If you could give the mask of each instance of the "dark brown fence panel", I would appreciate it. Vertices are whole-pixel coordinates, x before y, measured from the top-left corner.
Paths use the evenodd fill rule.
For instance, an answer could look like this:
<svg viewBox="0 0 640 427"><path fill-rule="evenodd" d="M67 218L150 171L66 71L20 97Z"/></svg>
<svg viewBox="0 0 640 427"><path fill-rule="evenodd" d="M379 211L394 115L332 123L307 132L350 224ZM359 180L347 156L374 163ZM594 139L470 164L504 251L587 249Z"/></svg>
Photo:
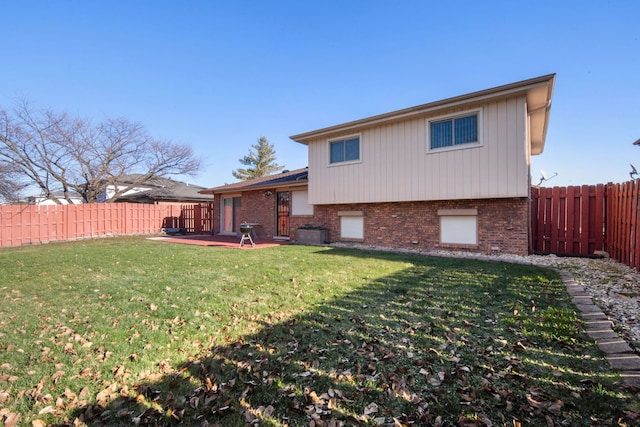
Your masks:
<svg viewBox="0 0 640 427"><path fill-rule="evenodd" d="M202 203L193 206L196 210L195 219L195 226L194 233L211 233L214 228L213 220L214 216L213 214L214 204L212 203Z"/></svg>
<svg viewBox="0 0 640 427"><path fill-rule="evenodd" d="M185 205L181 206L180 218L174 218L175 223L179 224L176 227L184 230L189 233L209 233L214 229L213 224L213 203L199 203L201 204Z"/></svg>
<svg viewBox="0 0 640 427"><path fill-rule="evenodd" d="M560 187L546 188L547 187L532 188L531 195L531 229L532 251L539 253L586 255L604 249L605 185L601 185Z"/></svg>
<svg viewBox="0 0 640 427"><path fill-rule="evenodd" d="M180 228L186 231L191 233L195 232L195 215L196 209L194 205L187 206L182 206L180 220Z"/></svg>
<svg viewBox="0 0 640 427"><path fill-rule="evenodd" d="M607 250L611 256L621 262L640 270L640 205L639 201L640 195L640 179L623 183L607 185L607 215L606 219L607 235Z"/></svg>
<svg viewBox="0 0 640 427"><path fill-rule="evenodd" d="M632 183L633 188L631 210L631 221L630 242L631 250L630 265L640 270L640 181L638 180Z"/></svg>
<svg viewBox="0 0 640 427"><path fill-rule="evenodd" d="M541 188L534 187L531 191L531 248L533 252L563 254L588 255L600 250L606 250L612 258L640 270L640 179L623 183L589 186Z"/></svg>

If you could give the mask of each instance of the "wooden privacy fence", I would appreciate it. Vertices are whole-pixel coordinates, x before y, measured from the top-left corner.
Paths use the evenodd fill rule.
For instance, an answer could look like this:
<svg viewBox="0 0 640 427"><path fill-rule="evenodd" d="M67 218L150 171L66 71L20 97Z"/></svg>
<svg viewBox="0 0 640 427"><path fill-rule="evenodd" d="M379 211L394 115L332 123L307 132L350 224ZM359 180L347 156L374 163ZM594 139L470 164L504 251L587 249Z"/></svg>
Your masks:
<svg viewBox="0 0 640 427"><path fill-rule="evenodd" d="M531 248L533 252L574 255L590 255L597 251L607 251L611 257L640 270L640 179L623 183L545 188L532 187L531 192Z"/></svg>
<svg viewBox="0 0 640 427"><path fill-rule="evenodd" d="M613 258L640 270L640 208L639 204L640 188L640 179L619 184L607 184L607 216L606 220L607 242L606 249Z"/></svg>
<svg viewBox="0 0 640 427"><path fill-rule="evenodd" d="M544 188L546 187L533 187L531 191L531 230L532 248L534 252L561 254L591 254L595 251L604 251L604 243L605 231L604 227L605 209L605 185L599 185Z"/></svg>
<svg viewBox="0 0 640 427"><path fill-rule="evenodd" d="M186 232L196 233L209 232L213 225L213 203L189 205L173 204L147 204L113 203L111 204L48 205L12 205L0 206L0 247L5 247L89 238L119 235L154 234L159 233L162 228L178 228Z"/></svg>

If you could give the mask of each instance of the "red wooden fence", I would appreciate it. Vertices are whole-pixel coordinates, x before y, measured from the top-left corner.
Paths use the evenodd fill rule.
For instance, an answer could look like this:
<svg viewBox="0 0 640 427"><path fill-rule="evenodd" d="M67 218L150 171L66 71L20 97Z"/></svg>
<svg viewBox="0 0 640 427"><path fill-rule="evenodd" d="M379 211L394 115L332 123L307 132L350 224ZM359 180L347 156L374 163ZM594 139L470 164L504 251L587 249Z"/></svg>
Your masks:
<svg viewBox="0 0 640 427"><path fill-rule="evenodd" d="M532 248L534 252L561 254L591 254L595 251L604 251L605 233L604 223L605 213L605 185L601 185L543 188L532 187L531 194L531 230Z"/></svg>
<svg viewBox="0 0 640 427"><path fill-rule="evenodd" d="M618 184L604 184L585 186L542 188L531 188L531 248L532 252L575 255L590 255L597 251L607 251L611 257L640 270L640 179Z"/></svg>
<svg viewBox="0 0 640 427"><path fill-rule="evenodd" d="M213 225L213 204L182 205L178 204L146 204L114 203L108 204L57 205L12 205L0 206L0 247L14 246L117 235L154 234L160 232L162 228L179 228L187 232L198 233L209 232Z"/></svg>
<svg viewBox="0 0 640 427"><path fill-rule="evenodd" d="M639 204L640 188L640 179L619 184L607 184L607 218L606 222L607 236L607 250L613 258L640 270L640 208Z"/></svg>
<svg viewBox="0 0 640 427"><path fill-rule="evenodd" d="M533 252L578 255L589 255L604 249L615 259L640 270L640 179L618 184L544 188L531 188L531 248ZM14 205L0 206L0 247L14 246L115 235L148 234L158 233L162 228L178 228L191 233L210 232L213 228L213 203L189 205L171 204L162 205L115 203L110 204L56 205Z"/></svg>

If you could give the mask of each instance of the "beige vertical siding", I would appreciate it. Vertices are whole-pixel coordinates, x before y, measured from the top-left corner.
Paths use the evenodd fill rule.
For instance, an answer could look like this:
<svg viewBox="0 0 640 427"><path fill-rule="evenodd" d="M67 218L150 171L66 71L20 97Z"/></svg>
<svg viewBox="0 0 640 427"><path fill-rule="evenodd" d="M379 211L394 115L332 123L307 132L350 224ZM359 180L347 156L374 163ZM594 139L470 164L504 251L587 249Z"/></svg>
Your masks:
<svg viewBox="0 0 640 427"><path fill-rule="evenodd" d="M438 115L421 117L361 130L361 163L329 167L328 143L326 138L309 142L309 188L310 204L356 203L520 197L527 197L529 186L529 159L527 127L526 98L522 96L482 105L482 116L483 146L428 154L426 140L427 120Z"/></svg>

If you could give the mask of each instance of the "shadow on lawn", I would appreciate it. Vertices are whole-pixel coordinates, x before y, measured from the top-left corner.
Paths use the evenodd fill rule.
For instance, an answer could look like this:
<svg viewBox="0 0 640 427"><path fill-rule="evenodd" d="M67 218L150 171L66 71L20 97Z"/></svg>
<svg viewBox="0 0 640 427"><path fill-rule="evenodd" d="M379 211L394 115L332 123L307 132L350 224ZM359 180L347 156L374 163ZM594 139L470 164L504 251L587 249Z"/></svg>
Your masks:
<svg viewBox="0 0 640 427"><path fill-rule="evenodd" d="M500 425L518 420L527 425L570 424L598 425L599 421L623 418L624 396L613 392L610 376L599 370L606 366L598 357L584 358L595 350L584 334L562 285L552 272L524 266L417 257L399 274L376 279L345 297L325 302L298 316L273 323L244 314L244 320L260 323L260 332L211 349L174 367L165 361L159 365L159 374L130 390L117 385L72 415L89 424L104 425L215 425L228 426L254 424L270 426L293 425L337 426L344 425L492 425ZM323 252L343 256L394 257L385 253L336 250Z"/></svg>

